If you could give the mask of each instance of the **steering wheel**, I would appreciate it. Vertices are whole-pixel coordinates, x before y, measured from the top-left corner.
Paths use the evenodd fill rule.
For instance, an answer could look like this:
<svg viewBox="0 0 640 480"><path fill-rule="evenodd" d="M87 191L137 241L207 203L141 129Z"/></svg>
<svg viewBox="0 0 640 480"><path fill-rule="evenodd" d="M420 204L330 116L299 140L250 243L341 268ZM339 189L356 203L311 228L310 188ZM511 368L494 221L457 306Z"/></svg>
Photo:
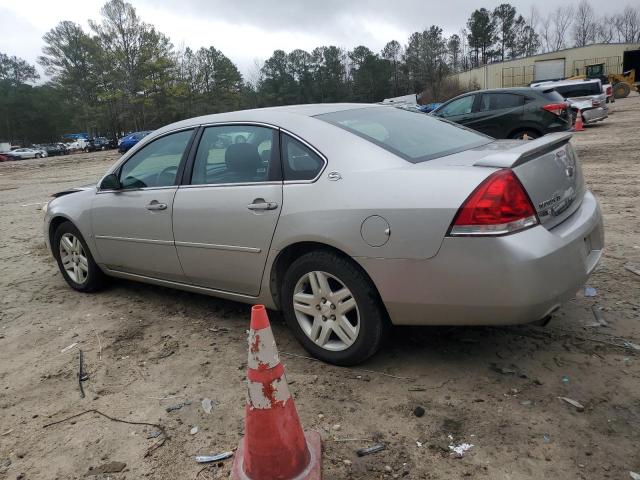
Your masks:
<svg viewBox="0 0 640 480"><path fill-rule="evenodd" d="M176 166L169 166L162 170L158 175L156 179L156 186L168 186L172 185L175 181L176 176L178 167Z"/></svg>

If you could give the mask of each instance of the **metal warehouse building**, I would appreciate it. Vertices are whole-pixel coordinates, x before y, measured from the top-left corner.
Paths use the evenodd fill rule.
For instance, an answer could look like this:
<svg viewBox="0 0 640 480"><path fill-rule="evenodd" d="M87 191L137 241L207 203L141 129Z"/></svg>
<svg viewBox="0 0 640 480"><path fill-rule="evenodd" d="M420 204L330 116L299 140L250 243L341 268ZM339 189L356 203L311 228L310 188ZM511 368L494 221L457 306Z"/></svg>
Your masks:
<svg viewBox="0 0 640 480"><path fill-rule="evenodd" d="M475 84L482 88L494 88L526 86L535 81L566 78L578 74L584 74L585 65L600 63L605 63L605 74L621 74L623 70L624 51L640 50L640 44L615 43L613 44L594 44L583 47L572 48L498 63L494 63L456 74L451 77L458 80L462 88Z"/></svg>

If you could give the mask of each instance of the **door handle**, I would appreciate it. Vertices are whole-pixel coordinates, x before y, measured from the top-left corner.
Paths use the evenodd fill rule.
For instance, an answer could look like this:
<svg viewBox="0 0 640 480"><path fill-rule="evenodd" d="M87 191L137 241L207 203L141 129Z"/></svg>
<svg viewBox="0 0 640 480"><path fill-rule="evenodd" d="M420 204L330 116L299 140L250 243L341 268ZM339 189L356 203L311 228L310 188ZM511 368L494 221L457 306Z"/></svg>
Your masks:
<svg viewBox="0 0 640 480"><path fill-rule="evenodd" d="M147 204L146 209L153 211L164 210L168 209L167 208L167 204L165 203L160 203L156 200L154 200Z"/></svg>
<svg viewBox="0 0 640 480"><path fill-rule="evenodd" d="M247 206L248 209L253 211L268 210L275 210L279 205L275 202L268 202L261 199L257 199L253 201L255 202L248 205Z"/></svg>

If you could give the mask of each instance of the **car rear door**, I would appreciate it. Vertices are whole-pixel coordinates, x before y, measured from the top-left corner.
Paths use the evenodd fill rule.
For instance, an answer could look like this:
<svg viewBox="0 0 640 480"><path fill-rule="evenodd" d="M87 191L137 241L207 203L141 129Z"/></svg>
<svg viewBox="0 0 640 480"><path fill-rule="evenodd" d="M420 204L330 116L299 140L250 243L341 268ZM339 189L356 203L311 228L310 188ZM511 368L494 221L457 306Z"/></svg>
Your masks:
<svg viewBox="0 0 640 480"><path fill-rule="evenodd" d="M173 226L177 252L188 282L192 284L218 290L253 296L258 295L268 253L281 210L282 200L282 174L279 155L278 130L266 126L240 123L206 126L200 131L197 149L193 150L182 186L178 190L174 204Z"/></svg>
<svg viewBox="0 0 640 480"><path fill-rule="evenodd" d="M187 151L195 131L193 128L171 133L155 139L136 152L119 167L116 173L122 186L119 190L98 190L92 205L92 223L96 244L102 263L112 270L174 281L184 281L184 275L179 263L172 230L172 218L173 206L179 175L187 156Z"/></svg>
<svg viewBox="0 0 640 480"><path fill-rule="evenodd" d="M525 97L519 94L513 93L495 93L482 93L472 120L466 125L469 127L496 138L507 138L510 132L514 131L522 121L524 111Z"/></svg>

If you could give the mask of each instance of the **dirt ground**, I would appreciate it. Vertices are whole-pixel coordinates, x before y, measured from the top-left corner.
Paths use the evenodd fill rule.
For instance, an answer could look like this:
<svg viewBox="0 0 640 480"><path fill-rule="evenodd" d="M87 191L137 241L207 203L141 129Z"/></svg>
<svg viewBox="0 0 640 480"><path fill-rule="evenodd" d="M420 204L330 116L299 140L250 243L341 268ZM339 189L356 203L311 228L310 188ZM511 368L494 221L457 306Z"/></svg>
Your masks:
<svg viewBox="0 0 640 480"><path fill-rule="evenodd" d="M324 478L491 479L629 479L631 470L640 473L640 351L622 347L624 339L640 345L640 277L623 268L628 263L640 268L640 97L636 95L615 103L610 119L574 136L588 183L600 200L606 221L606 254L588 284L598 292L594 298L580 294L562 308L547 327L525 326L502 328L397 328L382 351L359 368L339 368L296 356L282 355L304 427L322 432ZM228 478L231 459L203 469L193 456L235 449L242 435L249 308L241 304L125 281L115 281L106 291L91 295L76 293L66 285L43 245L41 204L52 192L95 181L118 156L112 151L0 164L0 451L0 479L154 478L163 479ZM43 426L90 409L127 421L160 424L171 438L145 456L164 436L147 439L158 427L120 423L92 413L48 427ZM298 355L305 354L277 314L270 315L280 351ZM87 398L80 399L77 376L79 349L83 350L88 380L83 383ZM359 458L356 449L382 442L388 449ZM449 445L473 444L460 459L450 453ZM609 326L594 326L593 308L599 308ZM557 397L572 397L584 406L582 413ZM207 415L200 404L205 397L214 401L213 411ZM186 402L182 408L168 413L165 408ZM415 416L415 407L424 407L424 416Z"/></svg>

